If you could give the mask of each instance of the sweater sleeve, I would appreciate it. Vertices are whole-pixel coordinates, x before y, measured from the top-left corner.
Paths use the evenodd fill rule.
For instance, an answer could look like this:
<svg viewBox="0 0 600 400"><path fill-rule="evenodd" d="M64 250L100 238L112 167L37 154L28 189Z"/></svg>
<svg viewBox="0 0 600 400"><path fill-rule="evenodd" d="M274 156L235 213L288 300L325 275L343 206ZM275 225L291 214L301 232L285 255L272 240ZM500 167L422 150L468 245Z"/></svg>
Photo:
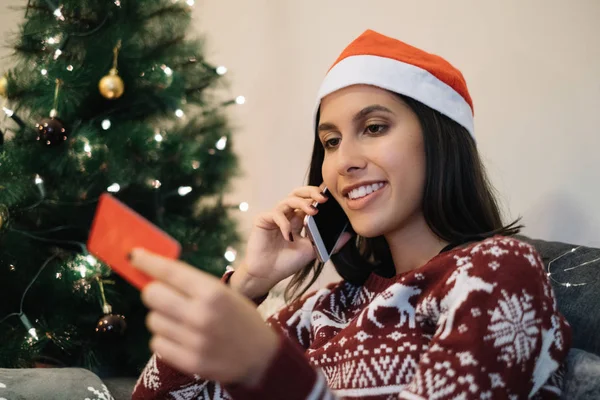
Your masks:
<svg viewBox="0 0 600 400"><path fill-rule="evenodd" d="M558 311L553 292L540 257L532 246L514 239L494 237L455 255L456 268L431 291L426 301L431 307L439 310L439 319L430 345L419 361L416 372L400 394L400 399L454 399L459 398L504 399L553 399L559 397L561 365L570 347L571 331L568 324Z"/></svg>
<svg viewBox="0 0 600 400"><path fill-rule="evenodd" d="M279 348L261 381L256 387L246 387L238 385L222 385L217 382L205 380L198 376L189 376L179 372L163 362L157 355L153 355L143 371L134 389L132 400L146 400L170 398L194 398L199 397L209 399L278 399L285 398L291 400L311 398L316 400L323 399L335 399L326 385L324 376L310 365L304 353L312 339L312 331L310 325L310 316L314 307L331 290L327 288L309 294L287 306L269 318L266 322L280 335ZM222 281L227 283L231 275L230 271L223 276ZM254 301L259 305L262 298Z"/></svg>
<svg viewBox="0 0 600 400"><path fill-rule="evenodd" d="M208 381L204 380L197 376L191 376L181 373L162 361L155 353L150 359L141 374L135 386L132 396L132 400L146 400L170 398L192 398L184 396L195 396L204 395L204 398L211 399L227 399L229 398L218 383ZM225 272L221 279L224 284L228 284L234 270L230 269ZM256 305L260 305L266 296L253 300Z"/></svg>

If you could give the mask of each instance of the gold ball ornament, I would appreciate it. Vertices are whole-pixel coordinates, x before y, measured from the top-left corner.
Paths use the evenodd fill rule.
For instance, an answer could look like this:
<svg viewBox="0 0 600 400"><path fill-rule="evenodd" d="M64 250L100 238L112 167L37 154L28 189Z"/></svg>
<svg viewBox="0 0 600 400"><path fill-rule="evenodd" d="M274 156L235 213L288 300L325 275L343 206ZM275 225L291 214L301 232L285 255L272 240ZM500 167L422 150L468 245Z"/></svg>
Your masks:
<svg viewBox="0 0 600 400"><path fill-rule="evenodd" d="M124 82L118 74L117 69L113 68L109 73L100 80L99 85L99 90L102 96L109 100L118 99L123 95L124 91Z"/></svg>
<svg viewBox="0 0 600 400"><path fill-rule="evenodd" d="M2 76L1 78L0 76L0 96L5 97L6 97L7 93L8 84L8 80L6 76Z"/></svg>

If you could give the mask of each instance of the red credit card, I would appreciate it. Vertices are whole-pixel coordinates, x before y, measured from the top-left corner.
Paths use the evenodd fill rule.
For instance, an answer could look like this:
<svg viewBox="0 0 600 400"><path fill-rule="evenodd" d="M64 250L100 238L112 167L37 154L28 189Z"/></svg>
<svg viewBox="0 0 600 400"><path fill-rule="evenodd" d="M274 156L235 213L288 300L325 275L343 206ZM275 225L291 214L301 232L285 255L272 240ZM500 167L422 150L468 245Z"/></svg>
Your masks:
<svg viewBox="0 0 600 400"><path fill-rule="evenodd" d="M134 267L128 259L130 252L135 248L141 248L170 259L178 259L181 252L181 246L177 241L130 208L109 194L105 193L100 198L87 244L88 251L106 264L113 270L141 291L153 278Z"/></svg>

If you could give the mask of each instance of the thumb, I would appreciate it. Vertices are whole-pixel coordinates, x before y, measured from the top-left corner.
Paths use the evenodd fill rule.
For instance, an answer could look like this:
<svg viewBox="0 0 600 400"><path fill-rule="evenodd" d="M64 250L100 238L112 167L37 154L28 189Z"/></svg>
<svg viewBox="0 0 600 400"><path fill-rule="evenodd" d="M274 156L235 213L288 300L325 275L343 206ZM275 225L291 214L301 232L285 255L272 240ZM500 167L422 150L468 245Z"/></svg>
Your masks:
<svg viewBox="0 0 600 400"><path fill-rule="evenodd" d="M344 232L340 237L337 242L335 247L333 253L334 254L338 253L341 248L351 239L353 235L352 234L348 232Z"/></svg>

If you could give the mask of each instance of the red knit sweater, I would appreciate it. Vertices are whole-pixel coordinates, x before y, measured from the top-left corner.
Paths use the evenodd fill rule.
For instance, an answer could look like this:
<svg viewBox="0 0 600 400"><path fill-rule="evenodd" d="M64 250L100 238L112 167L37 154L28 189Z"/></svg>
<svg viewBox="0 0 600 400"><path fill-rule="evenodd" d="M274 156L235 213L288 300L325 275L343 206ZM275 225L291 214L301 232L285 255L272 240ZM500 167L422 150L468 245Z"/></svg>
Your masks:
<svg viewBox="0 0 600 400"><path fill-rule="evenodd" d="M497 236L481 242L440 254L418 269L388 279L372 274L362 287L341 281L304 297L269 318L268 323L281 334L279 350L258 387L226 386L178 373L154 356L148 363L135 388L133 399L332 399L338 398L403 399L524 399L533 394L533 399L557 399L561 394L563 363L570 346L571 329L557 309L552 289L539 256L532 246L514 239Z"/></svg>

